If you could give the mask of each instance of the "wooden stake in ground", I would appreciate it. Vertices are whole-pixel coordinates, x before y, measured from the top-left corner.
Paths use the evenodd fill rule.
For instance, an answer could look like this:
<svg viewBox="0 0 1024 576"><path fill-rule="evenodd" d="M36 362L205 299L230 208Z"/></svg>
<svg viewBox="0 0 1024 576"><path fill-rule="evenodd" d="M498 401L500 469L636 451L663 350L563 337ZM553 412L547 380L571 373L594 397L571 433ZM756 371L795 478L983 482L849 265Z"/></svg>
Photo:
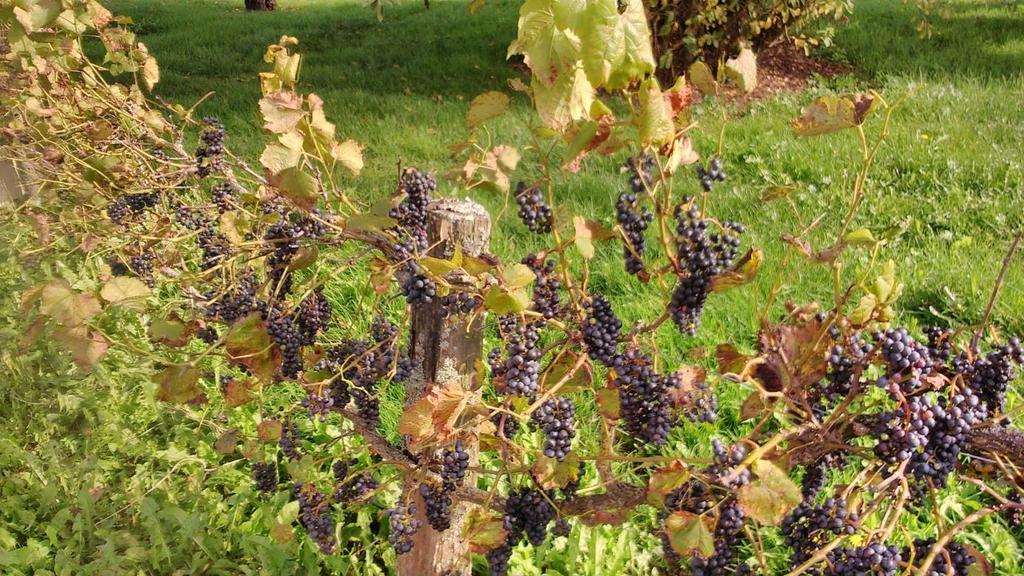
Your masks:
<svg viewBox="0 0 1024 576"><path fill-rule="evenodd" d="M416 373L407 386L407 402L411 403L430 390L432 385L442 385L456 378L475 391L479 386L475 366L482 357L484 319L478 315L473 321L463 318L443 318L439 298L432 302L415 308L412 315L411 334L412 355ZM425 520L425 506L416 486L407 486L415 495L417 514L423 525L414 538L414 550L398 558L399 576L471 576L467 542L462 535L467 504L453 504L451 527L442 533L434 531ZM491 225L489 213L481 206L471 201L442 200L428 207L427 225L431 256L448 259L458 246L466 256L477 256L487 251ZM478 448L467 444L465 448L470 455L471 466L476 464ZM461 280L453 272L446 279L455 286ZM466 481L470 486L475 481L472 475L467 475Z"/></svg>

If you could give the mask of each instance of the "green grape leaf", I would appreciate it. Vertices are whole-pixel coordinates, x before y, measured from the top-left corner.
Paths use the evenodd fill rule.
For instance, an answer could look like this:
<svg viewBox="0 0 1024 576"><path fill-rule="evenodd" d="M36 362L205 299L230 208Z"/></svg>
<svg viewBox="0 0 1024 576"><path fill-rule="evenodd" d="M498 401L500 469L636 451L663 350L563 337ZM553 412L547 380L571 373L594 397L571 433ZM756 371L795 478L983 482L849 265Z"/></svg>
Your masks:
<svg viewBox="0 0 1024 576"><path fill-rule="evenodd" d="M200 369L190 365L173 365L165 368L153 376L153 380L157 385L157 397L159 401L174 403L186 403L194 400L202 393L197 383L201 374Z"/></svg>
<svg viewBox="0 0 1024 576"><path fill-rule="evenodd" d="M695 61L689 68L687 72L690 82L706 95L713 95L717 93L718 89L718 84L709 67L703 61Z"/></svg>
<svg viewBox="0 0 1024 576"><path fill-rule="evenodd" d="M862 124L874 106L874 97L859 94L838 96L821 96L808 106L801 109L801 116L791 121L791 126L796 134L800 136L809 136L827 134L854 127Z"/></svg>
<svg viewBox="0 0 1024 576"><path fill-rule="evenodd" d="M568 26L557 26L556 21L556 10L561 14L573 15L576 10L569 9L573 3L568 0L526 0L520 8L517 39L510 44L508 55L522 54L526 64L533 71L534 89L536 95L537 85L550 88L566 76L572 76L578 65L580 46L580 40Z"/></svg>
<svg viewBox="0 0 1024 576"><path fill-rule="evenodd" d="M714 544L712 531L708 524L710 520L698 515L683 511L678 511L666 517L665 526L672 548L681 556L687 556L696 555L703 558L709 558L714 552Z"/></svg>
<svg viewBox="0 0 1024 576"><path fill-rule="evenodd" d="M100 289L100 296L109 303L140 311L145 309L146 300L152 293L149 287L139 279L125 276L114 276Z"/></svg>
<svg viewBox="0 0 1024 576"><path fill-rule="evenodd" d="M625 56L625 32L620 22L616 0L592 0L587 3L584 11L579 20L577 31L580 37L582 64L588 80L595 88L600 88L608 81L614 71Z"/></svg>
<svg viewBox="0 0 1024 576"><path fill-rule="evenodd" d="M535 281L536 275L529 267L523 264L516 264L504 270L503 277L504 285L509 290L514 290L527 287Z"/></svg>
<svg viewBox="0 0 1024 576"><path fill-rule="evenodd" d="M533 466L531 470L533 477L543 489L547 490L564 487L571 482L578 480L579 476L579 456L573 451L561 462L546 456L542 452L538 452Z"/></svg>
<svg viewBox="0 0 1024 576"><path fill-rule="evenodd" d="M642 146L662 146L673 141L675 134L675 128L672 111L663 95L657 80L649 77L641 86L639 91L640 109L638 120L640 141Z"/></svg>
<svg viewBox="0 0 1024 576"><path fill-rule="evenodd" d="M312 209L316 202L319 192L319 186L317 180L311 175L297 167L292 167L285 170L268 178L268 183L275 188L296 207L308 211Z"/></svg>
<svg viewBox="0 0 1024 576"><path fill-rule="evenodd" d="M492 286L484 296L484 303L486 308L492 312L499 315L520 312L526 309L529 305L530 301L529 296L524 289L510 290L500 286Z"/></svg>
<svg viewBox="0 0 1024 576"><path fill-rule="evenodd" d="M339 143L335 143L332 147L331 152L332 157L355 176L359 175L364 166L363 151L363 146L354 140L349 139Z"/></svg>
<svg viewBox="0 0 1024 576"><path fill-rule="evenodd" d="M766 460L756 460L751 467L756 478L738 490L738 500L740 507L747 516L762 524L772 526L778 525L790 510L796 507L802 500L800 488L791 480L786 472L774 463Z"/></svg>
<svg viewBox="0 0 1024 576"><path fill-rule="evenodd" d="M577 66L566 73L558 76L557 80L549 85L542 84L535 75L531 83L536 107L539 116L546 126L560 133L573 122L587 119L590 108L594 100L595 90L588 80L581 66Z"/></svg>
<svg viewBox="0 0 1024 576"><path fill-rule="evenodd" d="M463 539L469 541L471 553L484 554L488 551L497 547L504 543L506 538L506 533L503 527L503 520L502 515L479 506L475 506L470 509L463 526Z"/></svg>

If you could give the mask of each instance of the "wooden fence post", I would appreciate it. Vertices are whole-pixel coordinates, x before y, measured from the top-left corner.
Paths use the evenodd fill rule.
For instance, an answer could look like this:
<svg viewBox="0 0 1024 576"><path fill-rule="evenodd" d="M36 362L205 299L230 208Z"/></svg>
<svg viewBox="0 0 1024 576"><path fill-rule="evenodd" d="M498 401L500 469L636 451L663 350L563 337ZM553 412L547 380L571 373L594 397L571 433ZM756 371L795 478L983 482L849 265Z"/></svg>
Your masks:
<svg viewBox="0 0 1024 576"><path fill-rule="evenodd" d="M407 402L411 403L430 390L435 383L442 385L457 376L475 389L479 387L475 365L482 357L484 321L480 314L471 322L467 319L456 317L444 319L439 300L435 298L431 303L415 307L412 314L411 331L412 356L416 374L410 381L407 391ZM443 532L435 532L426 521L424 504L416 486L406 486L414 493L418 517L424 526L415 534L413 551L398 557L398 572L400 576L470 576L471 572L467 543L462 536L464 520L468 509L466 504L453 503L451 527ZM482 206L469 200L442 200L429 205L427 220L430 256L449 257L457 245L465 255L476 256L487 251L491 225L490 216ZM478 447L466 444L465 448L469 454L471 465L477 461ZM461 280L453 273L445 278L455 286ZM465 480L470 486L476 480L470 473Z"/></svg>

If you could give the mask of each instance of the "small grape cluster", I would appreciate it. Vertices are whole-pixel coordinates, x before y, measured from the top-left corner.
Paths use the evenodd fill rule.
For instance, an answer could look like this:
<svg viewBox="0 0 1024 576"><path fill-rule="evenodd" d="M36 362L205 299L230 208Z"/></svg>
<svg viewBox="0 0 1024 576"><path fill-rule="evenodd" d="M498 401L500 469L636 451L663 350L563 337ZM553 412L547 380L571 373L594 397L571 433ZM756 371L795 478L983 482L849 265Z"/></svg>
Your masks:
<svg viewBox="0 0 1024 576"><path fill-rule="evenodd" d="M299 460L302 456L299 447L301 440L297 425L291 421L283 421L279 441L279 445L282 451L289 460Z"/></svg>
<svg viewBox="0 0 1024 576"><path fill-rule="evenodd" d="M819 549L838 536L854 534L859 517L856 513L848 511L845 500L830 498L817 505L806 500L793 509L784 519L781 525L786 545L792 549L791 566L795 567L804 563Z"/></svg>
<svg viewBox="0 0 1024 576"><path fill-rule="evenodd" d="M727 447L717 438L712 438L711 443L712 447L713 463L707 470L708 474L727 487L733 489L746 485L751 480L750 468L745 468L735 475L731 473L742 463L747 453L746 447L740 443ZM726 479L727 475L731 478Z"/></svg>
<svg viewBox="0 0 1024 576"><path fill-rule="evenodd" d="M529 230L536 233L547 233L551 231L553 216L552 210L545 200L542 189L538 186L528 186L521 181L516 187L515 196L519 209L518 213L519 217Z"/></svg>
<svg viewBox="0 0 1024 576"><path fill-rule="evenodd" d="M271 339L281 349L282 359L281 374L287 378L296 378L303 368L301 349L303 342L303 338L298 329L292 315L274 307L267 311L267 331Z"/></svg>
<svg viewBox="0 0 1024 576"><path fill-rule="evenodd" d="M119 197L109 204L107 208L107 217L115 224L125 224L131 219L143 213L145 210L154 206L159 202L159 194L154 192L144 193L126 194Z"/></svg>
<svg viewBox="0 0 1024 576"><path fill-rule="evenodd" d="M823 572L825 576L856 576L869 574L875 576L894 576L898 573L902 556L900 550L894 546L877 543L873 543L855 548L841 548L832 552L829 556L831 566Z"/></svg>
<svg viewBox="0 0 1024 576"><path fill-rule="evenodd" d="M318 286L307 296L301 301L296 314L296 326L301 337L304 345L314 345L317 334L326 329L333 312L333 307L325 295L322 286Z"/></svg>
<svg viewBox="0 0 1024 576"><path fill-rule="evenodd" d="M546 260L542 262L539 254L530 254L523 258L522 264L526 265L535 275L535 280L533 284L532 304L531 309L541 315L546 319L552 319L557 315L560 305L559 291L561 283L555 272L555 260Z"/></svg>
<svg viewBox="0 0 1024 576"><path fill-rule="evenodd" d="M555 516L556 512L553 506L547 497L539 491L528 488L521 488L511 492L507 498L503 526L506 531L508 541L517 542L525 535L528 541L535 546L542 544L547 534L547 526Z"/></svg>
<svg viewBox="0 0 1024 576"><path fill-rule="evenodd" d="M714 552L709 558L705 559L695 556L691 558L690 566L692 576L724 576L734 574L736 570L734 565L741 539L745 517L735 497L729 497L718 507L718 520L713 536L715 545Z"/></svg>
<svg viewBox="0 0 1024 576"><path fill-rule="evenodd" d="M334 404L334 399L328 390L324 392L311 392L301 400L301 405L305 408L310 419L318 418L323 419L332 411Z"/></svg>
<svg viewBox="0 0 1024 576"><path fill-rule="evenodd" d="M687 382L682 374L676 373L665 376L667 389L672 400L671 407L681 411L682 415L693 422L701 422L712 423L718 420L718 404L717 397L711 387L706 380L698 379L693 382Z"/></svg>
<svg viewBox="0 0 1024 576"><path fill-rule="evenodd" d="M413 537L423 524L416 517L416 503L399 501L394 507L385 512L389 518L390 530L389 541L394 547L397 554L401 555L410 552L413 548Z"/></svg>
<svg viewBox="0 0 1024 576"><path fill-rule="evenodd" d="M928 341L928 347L929 355L934 361L944 363L951 359L953 351L953 332L954 331L936 326L925 327L923 331Z"/></svg>
<svg viewBox="0 0 1024 576"><path fill-rule="evenodd" d="M616 357L612 365L616 376L611 385L617 389L620 402L620 414L625 429L632 435L646 442L659 446L665 444L674 421L671 412L670 401L667 394L669 380L655 372L650 358L636 347L630 347Z"/></svg>
<svg viewBox="0 0 1024 576"><path fill-rule="evenodd" d="M1010 341L1008 345L997 347L988 353L970 362L963 358L954 361L954 365L958 372L962 373L971 389L985 404L988 410L992 414L1003 411L1008 385L1016 378L1016 371L1015 364L1021 364L1024 359L1024 354L1019 340L1015 338Z"/></svg>
<svg viewBox="0 0 1024 576"><path fill-rule="evenodd" d="M859 332L853 334L843 342L837 343L831 350L827 359L827 367L826 382L820 390L820 400L826 400L833 402L843 399L848 395L855 381L859 376L861 369L875 349L873 344L864 340Z"/></svg>
<svg viewBox="0 0 1024 576"><path fill-rule="evenodd" d="M646 248L644 233L655 216L645 207L639 208L636 194L625 192L620 194L616 206L616 218L623 231L625 238L624 255L626 271L630 274L639 274L644 268L644 262L643 258Z"/></svg>
<svg viewBox="0 0 1024 576"><path fill-rule="evenodd" d="M931 427L935 425L934 411L930 401L923 397L914 397L893 411L882 413L874 424L873 435L879 440L874 449L876 456L886 462L894 464L908 460L917 454L922 454L928 442Z"/></svg>
<svg viewBox="0 0 1024 576"><path fill-rule="evenodd" d="M382 346L372 348L366 340L349 339L329 352L332 362L341 369L341 378L335 378L332 394L335 398L335 406L340 408L347 404L349 396L354 400L359 414L368 423L375 426L379 423L379 399L374 392L376 382L383 375L377 352L386 347Z"/></svg>
<svg viewBox="0 0 1024 576"><path fill-rule="evenodd" d="M493 349L488 356L493 376L497 383L502 383L506 393L531 398L535 396L539 388L538 374L540 370L538 342L539 336L537 323L525 321L520 315L510 314L499 318L499 330L505 342L505 357L502 361L500 349Z"/></svg>
<svg viewBox="0 0 1024 576"><path fill-rule="evenodd" d="M560 462L568 456L575 433L575 406L570 399L563 397L549 398L543 403L531 414L531 422L544 433L545 437L543 452L548 458L553 458Z"/></svg>
<svg viewBox="0 0 1024 576"><path fill-rule="evenodd" d="M644 193L650 189L652 185L653 172L655 165L654 157L647 153L643 153L638 157L632 157L627 159L624 165L629 176L629 185L634 194L639 195Z"/></svg>
<svg viewBox="0 0 1024 576"><path fill-rule="evenodd" d="M278 482L277 465L272 462L252 462L252 475L256 488L261 494L268 495L275 492Z"/></svg>
<svg viewBox="0 0 1024 576"><path fill-rule="evenodd" d="M212 199L219 212L223 213L237 209L237 200L238 190L235 185L230 182L225 181L214 186L211 190Z"/></svg>
<svg viewBox="0 0 1024 576"><path fill-rule="evenodd" d="M935 556L925 576L968 576L970 567L976 563L976 559L962 544L951 542L945 545L940 553ZM912 555L915 567L919 567L937 541L933 538L915 540L913 544L913 554L909 549L904 552L903 557L909 561Z"/></svg>
<svg viewBox="0 0 1024 576"><path fill-rule="evenodd" d="M814 500L824 487L828 479L829 470L841 467L846 459L839 453L825 455L812 464L807 466L801 482L801 490L804 502L810 502Z"/></svg>
<svg viewBox="0 0 1024 576"><path fill-rule="evenodd" d="M334 463L332 467L334 478L338 483L332 496L335 501L341 503L349 503L363 498L378 487L376 480L368 474L360 473L348 479L351 463L339 460Z"/></svg>
<svg viewBox="0 0 1024 576"><path fill-rule="evenodd" d="M709 163L707 168L701 165L696 166L696 175L704 191L710 192L716 182L722 182L726 180L727 176L723 169L723 164L720 158L713 158Z"/></svg>
<svg viewBox="0 0 1024 576"><path fill-rule="evenodd" d="M437 291L436 283L421 271L415 263L411 262L406 265L405 273L400 283L400 288L409 305L414 305L428 304L436 297Z"/></svg>
<svg viewBox="0 0 1024 576"><path fill-rule="evenodd" d="M269 272L268 277L272 291L278 295L284 295L290 293L292 285L292 276L289 266L293 257L298 251L301 246L300 239L303 235L303 231L298 227L287 221L281 221L273 224L268 227L264 235L264 240L272 250L270 254L266 259L266 266Z"/></svg>
<svg viewBox="0 0 1024 576"><path fill-rule="evenodd" d="M323 554L332 554L336 543L334 537L334 518L330 515L327 499L314 485L296 482L294 492L299 504L299 520L311 538L319 547Z"/></svg>
<svg viewBox="0 0 1024 576"><path fill-rule="evenodd" d="M209 299L213 300L206 311L207 318L218 318L229 325L253 312L262 311L266 305L257 299L258 286L254 276L249 273L238 278L236 286L215 300L212 293L207 295Z"/></svg>
<svg viewBox="0 0 1024 576"><path fill-rule="evenodd" d="M876 332L874 336L883 358L888 366L887 375L879 379L878 385L888 390L893 395L912 393L920 387L920 377L923 372L932 365L927 346L916 341L905 328L890 328L882 332Z"/></svg>
<svg viewBox="0 0 1024 576"><path fill-rule="evenodd" d="M613 365L618 354L618 342L621 334L622 324L615 314L609 302L604 296L597 295L590 298L585 304L585 316L581 327L588 354L593 359L607 366Z"/></svg>
<svg viewBox="0 0 1024 576"><path fill-rule="evenodd" d="M937 486L945 486L949 475L959 463L958 458L967 441L967 436L973 427L987 418L987 408L983 402L968 389L949 398L940 397L937 402L930 406L931 419L929 423L928 440L925 450L913 456L909 471L920 480L930 480Z"/></svg>
<svg viewBox="0 0 1024 576"><path fill-rule="evenodd" d="M469 455L464 446L461 440L456 440L454 447L450 449L443 450L441 456L441 469L440 474L443 484L447 487L453 488L462 486L464 481L469 464Z"/></svg>
<svg viewBox="0 0 1024 576"><path fill-rule="evenodd" d="M442 316L446 318L469 315L473 313L477 306L477 300L471 293L458 291L454 291L442 297L440 301Z"/></svg>
<svg viewBox="0 0 1024 576"><path fill-rule="evenodd" d="M227 237L218 231L217 227L211 222L199 230L197 237L197 242L201 250L202 255L200 263L200 267L204 270L209 270L221 264L232 252L231 244Z"/></svg>
<svg viewBox="0 0 1024 576"><path fill-rule="evenodd" d="M428 247L427 226L427 209L431 200L431 195L437 188L437 181L432 175L423 173L411 167L404 170L399 180L399 191L405 195L402 201L390 211L389 215L397 221L400 235L400 242L396 249L401 256L407 257L419 250L424 250Z"/></svg>
<svg viewBox="0 0 1024 576"><path fill-rule="evenodd" d="M420 486L420 493L425 506L425 513L428 523L434 531L443 532L451 526L451 508L452 504L451 489L446 486L423 482Z"/></svg>
<svg viewBox="0 0 1024 576"><path fill-rule="evenodd" d="M197 175L202 179L213 172L223 170L225 165L223 157L224 150L225 130L216 118L207 117L202 120L203 126L200 136L200 143L195 153Z"/></svg>
<svg viewBox="0 0 1024 576"><path fill-rule="evenodd" d="M144 252L140 254L132 256L129 261L129 268L147 285L152 286L154 281L154 269L153 262L155 259L155 254L152 252Z"/></svg>
<svg viewBox="0 0 1024 576"><path fill-rule="evenodd" d="M713 279L731 266L738 252L739 236L744 230L743 226L735 223L724 223L720 233L709 232L709 221L702 218L696 205L691 205L689 209L679 209L677 216L676 238L678 262L684 268L670 300L669 311L674 321L682 332L693 335L699 326L701 316Z"/></svg>
<svg viewBox="0 0 1024 576"><path fill-rule="evenodd" d="M520 429L520 424L517 418L505 412L496 411L490 418L491 422L495 425L498 434L505 439L513 439Z"/></svg>

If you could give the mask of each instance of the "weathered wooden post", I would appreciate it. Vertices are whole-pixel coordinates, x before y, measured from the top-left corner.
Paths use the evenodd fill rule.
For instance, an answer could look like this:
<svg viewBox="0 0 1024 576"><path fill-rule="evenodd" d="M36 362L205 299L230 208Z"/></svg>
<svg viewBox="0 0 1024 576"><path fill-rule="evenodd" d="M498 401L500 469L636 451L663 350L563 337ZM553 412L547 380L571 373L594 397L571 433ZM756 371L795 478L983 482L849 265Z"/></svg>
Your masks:
<svg viewBox="0 0 1024 576"><path fill-rule="evenodd" d="M0 148L0 205L16 203L26 196L33 192L35 188L31 174L25 170L24 164L16 162L5 157L4 151Z"/></svg>
<svg viewBox="0 0 1024 576"><path fill-rule="evenodd" d="M473 321L459 317L443 318L439 298L430 303L416 307L412 314L411 333L412 355L418 374L410 380L406 401L411 403L430 390L433 385L440 385L457 378L476 389L481 383L476 382L475 365L482 355L484 321L480 315ZM422 498L414 487L406 487L415 493L417 514L424 526L415 534L413 551L398 557L399 576L471 576L467 544L462 535L467 505L453 503L451 527L444 532L434 531L427 522ZM449 258L455 246L460 246L465 255L476 256L487 251L491 225L490 216L483 207L473 201L441 200L430 205L427 218L428 236L432 256ZM476 461L479 447L466 445L472 466ZM454 285L468 278L458 278L456 271L445 278ZM474 478L471 474L466 477L467 484L472 485Z"/></svg>

